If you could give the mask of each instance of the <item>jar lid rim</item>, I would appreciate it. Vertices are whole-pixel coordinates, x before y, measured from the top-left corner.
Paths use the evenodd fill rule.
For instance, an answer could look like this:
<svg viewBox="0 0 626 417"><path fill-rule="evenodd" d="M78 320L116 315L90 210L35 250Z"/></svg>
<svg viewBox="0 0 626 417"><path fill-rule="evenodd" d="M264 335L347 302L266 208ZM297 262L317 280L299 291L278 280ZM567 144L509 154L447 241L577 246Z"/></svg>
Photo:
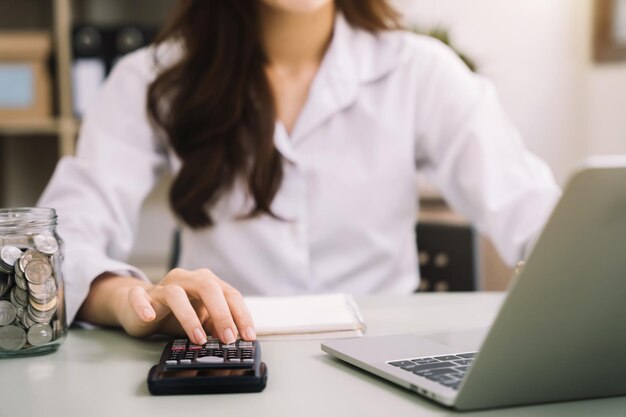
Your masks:
<svg viewBox="0 0 626 417"><path fill-rule="evenodd" d="M56 210L52 208L34 207L19 207L15 208L0 208L0 226L5 227L17 226L21 222L26 222L36 224L40 222L48 223L49 222L56 224L57 217Z"/></svg>

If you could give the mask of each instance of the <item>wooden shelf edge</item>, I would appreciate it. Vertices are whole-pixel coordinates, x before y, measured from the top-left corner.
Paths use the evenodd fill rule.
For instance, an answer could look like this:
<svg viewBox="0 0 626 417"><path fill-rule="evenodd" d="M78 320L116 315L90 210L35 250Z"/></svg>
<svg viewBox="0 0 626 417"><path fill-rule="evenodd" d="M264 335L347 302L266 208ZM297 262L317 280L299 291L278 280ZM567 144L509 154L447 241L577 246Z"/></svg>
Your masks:
<svg viewBox="0 0 626 417"><path fill-rule="evenodd" d="M0 135L24 136L27 135L52 135L56 136L61 134L64 130L68 128L74 132L77 132L79 124L76 120L53 119L46 119L27 121L0 121Z"/></svg>
<svg viewBox="0 0 626 417"><path fill-rule="evenodd" d="M43 120L23 121L0 121L0 134L18 135L41 134L47 134L54 135L58 134L58 122L54 119L41 119Z"/></svg>

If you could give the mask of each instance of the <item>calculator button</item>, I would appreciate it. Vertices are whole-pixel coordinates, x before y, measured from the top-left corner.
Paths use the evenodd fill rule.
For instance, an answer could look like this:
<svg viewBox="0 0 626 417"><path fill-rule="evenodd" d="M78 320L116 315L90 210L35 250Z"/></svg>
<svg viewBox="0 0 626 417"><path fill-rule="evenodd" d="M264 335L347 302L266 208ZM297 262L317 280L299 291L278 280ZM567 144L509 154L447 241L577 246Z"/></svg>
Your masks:
<svg viewBox="0 0 626 417"><path fill-rule="evenodd" d="M168 360L164 363L166 363L166 365L176 365L178 361L174 360Z"/></svg>
<svg viewBox="0 0 626 417"><path fill-rule="evenodd" d="M183 359L179 361L179 364L190 364L192 363L191 359Z"/></svg>
<svg viewBox="0 0 626 417"><path fill-rule="evenodd" d="M236 347L237 346L233 343L234 344L224 344L222 345L222 349L235 349Z"/></svg>
<svg viewBox="0 0 626 417"><path fill-rule="evenodd" d="M196 362L203 363L222 363L224 362L223 358L219 357L211 356L203 356L205 357L200 357L196 359Z"/></svg>
<svg viewBox="0 0 626 417"><path fill-rule="evenodd" d="M242 362L249 363L254 362L254 359L252 358L244 358L240 361Z"/></svg>

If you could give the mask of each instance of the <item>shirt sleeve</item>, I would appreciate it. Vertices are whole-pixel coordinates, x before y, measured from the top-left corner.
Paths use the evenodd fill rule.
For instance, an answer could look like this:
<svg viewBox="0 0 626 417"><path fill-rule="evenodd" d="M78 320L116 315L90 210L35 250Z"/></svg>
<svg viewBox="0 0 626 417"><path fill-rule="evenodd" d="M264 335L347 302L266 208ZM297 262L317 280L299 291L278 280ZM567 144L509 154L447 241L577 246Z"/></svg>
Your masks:
<svg viewBox="0 0 626 417"><path fill-rule="evenodd" d="M418 165L428 180L438 187L451 207L472 221L477 229L491 238L503 259L512 266L527 256L534 241L542 229L560 196L561 192L547 164L531 153L525 146L518 132L503 111L494 88L490 81L471 72L454 53L440 43L431 42L430 48L431 60L420 68L422 78L416 126Z"/></svg>
<svg viewBox="0 0 626 417"><path fill-rule="evenodd" d="M60 160L51 179L37 205L56 209L58 217L58 232L65 244L65 257L63 268L68 323L72 322L88 293L92 280L105 272L134 276L143 279L147 279L141 271L126 262L134 242L140 209L146 196L155 185L167 164L166 148L157 138L147 119L146 100L147 86L152 78L151 53L145 49L134 53L120 61L102 87L83 121L76 156L66 157Z"/></svg>

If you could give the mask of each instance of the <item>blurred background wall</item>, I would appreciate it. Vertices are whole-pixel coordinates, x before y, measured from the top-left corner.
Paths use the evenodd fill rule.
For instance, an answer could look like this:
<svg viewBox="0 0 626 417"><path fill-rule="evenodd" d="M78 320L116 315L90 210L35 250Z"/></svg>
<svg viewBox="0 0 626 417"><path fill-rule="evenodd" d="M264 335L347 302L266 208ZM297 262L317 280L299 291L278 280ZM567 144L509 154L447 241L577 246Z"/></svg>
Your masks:
<svg viewBox="0 0 626 417"><path fill-rule="evenodd" d="M529 148L548 161L561 183L584 156L599 153L626 153L626 61L599 65L592 60L593 0L531 0L517 1L479 0L466 1L460 0L395 0L396 5L406 14L408 20L422 27L442 26L449 29L452 40L457 47L475 60L480 72L495 82L506 110L521 131Z"/></svg>

